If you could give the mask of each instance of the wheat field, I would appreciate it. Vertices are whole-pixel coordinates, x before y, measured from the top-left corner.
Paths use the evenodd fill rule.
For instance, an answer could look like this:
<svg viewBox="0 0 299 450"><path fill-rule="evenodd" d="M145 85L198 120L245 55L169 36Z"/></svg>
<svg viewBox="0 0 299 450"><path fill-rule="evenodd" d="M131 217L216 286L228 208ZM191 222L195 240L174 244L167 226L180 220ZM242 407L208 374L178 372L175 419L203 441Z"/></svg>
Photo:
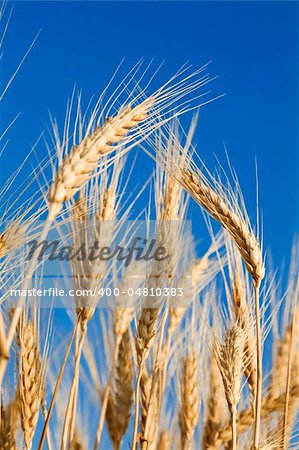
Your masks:
<svg viewBox="0 0 299 450"><path fill-rule="evenodd" d="M0 187L0 201L3 211L0 226L0 449L97 450L121 449L144 450L205 450L228 449L265 450L298 449L299 349L299 288L298 267L299 243L295 236L287 267L274 268L264 249L269 247L258 219L252 222L238 179L230 164L226 172L206 167L196 149L195 134L198 124L197 108L215 99L205 94L205 85L212 81L205 67L195 70L185 64L168 80L159 79L159 72L141 62L137 64L117 83L114 77L95 103L84 110L81 104L81 94L74 94L68 105L64 123L53 122L53 129L45 143L46 153L35 165L33 176L22 179L23 167L17 168ZM91 258L89 254L65 258L61 252L55 261L56 273L52 274L47 252L41 259L35 251L28 259L28 244L33 241L38 246L55 235L65 250L88 248L95 242L103 249L132 246L136 237L148 238L166 257L139 258ZM130 191L128 183L134 184L135 168L131 153L142 160L154 160L155 171L145 185ZM206 224L205 241L199 245L189 225L196 225L202 215ZM60 298L61 305L57 306L60 290L74 293L69 299ZM0 94L8 95L14 74ZM151 79L154 74L161 88L152 89ZM36 293L50 287L49 298ZM6 5L1 6L1 20L5 22ZM24 165L35 159L30 153ZM187 127L181 117L189 119Z"/></svg>

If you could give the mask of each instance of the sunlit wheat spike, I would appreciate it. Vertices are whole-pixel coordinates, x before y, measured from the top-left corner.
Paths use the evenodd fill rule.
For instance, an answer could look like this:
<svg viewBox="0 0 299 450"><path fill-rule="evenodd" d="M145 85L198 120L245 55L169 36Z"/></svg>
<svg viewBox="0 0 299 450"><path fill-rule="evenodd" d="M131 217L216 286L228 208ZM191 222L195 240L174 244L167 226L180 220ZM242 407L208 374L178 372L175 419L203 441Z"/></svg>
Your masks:
<svg viewBox="0 0 299 450"><path fill-rule="evenodd" d="M0 235L0 259L12 250L20 245L23 241L23 239L26 228L25 226L20 224L20 222L16 221L8 226Z"/></svg>
<svg viewBox="0 0 299 450"><path fill-rule="evenodd" d="M42 366L38 349L36 325L33 322L29 321L22 325L20 337L20 361L19 384L19 394L21 413L21 424L27 449L31 449L32 445L32 440L34 436L38 419L42 395L43 383Z"/></svg>
<svg viewBox="0 0 299 450"><path fill-rule="evenodd" d="M243 372L244 350L246 335L241 327L237 323L234 326L226 331L225 337L223 343L216 340L213 351L222 377L226 399L231 416L231 429L232 449L236 450L237 442L237 406L239 402L241 393L241 381Z"/></svg>
<svg viewBox="0 0 299 450"><path fill-rule="evenodd" d="M108 402L106 417L109 433L115 450L119 450L123 438L125 434L130 421L133 398L133 372L132 349L130 335L128 331L123 334L119 348L119 352L114 373L114 377Z"/></svg>
<svg viewBox="0 0 299 450"><path fill-rule="evenodd" d="M97 128L93 134L86 136L78 146L74 146L59 167L50 189L49 194L49 201L51 206L58 212L62 203L72 198L77 191L89 178L91 173L97 168L99 159L104 155L113 150L115 144L122 142L131 130L146 119L151 100L150 99L133 108L129 107L120 110L116 116Z"/></svg>
<svg viewBox="0 0 299 450"><path fill-rule="evenodd" d="M136 342L136 346L138 362L140 366L141 366L147 357L152 345L157 332L157 322L159 314L159 308L155 307L156 308L142 308L142 312L140 318L138 322Z"/></svg>
<svg viewBox="0 0 299 450"><path fill-rule="evenodd" d="M245 341L246 337L242 329L239 325L234 325L232 328L227 330L223 344L222 342L216 341L213 351L221 374L224 386L226 399L230 410L231 410L233 406L238 404L240 398L241 386L241 379L243 371L243 362Z"/></svg>
<svg viewBox="0 0 299 450"><path fill-rule="evenodd" d="M19 426L19 404L16 398L10 403L6 406L1 404L0 431L0 446L1 450L17 450L17 433Z"/></svg>
<svg viewBox="0 0 299 450"><path fill-rule="evenodd" d="M194 431L197 423L199 411L198 373L198 363L196 355L194 351L190 351L188 355L183 362L183 373L180 384L181 389L180 402L179 422L181 434L181 439L182 449L186 450L191 448Z"/></svg>
<svg viewBox="0 0 299 450"><path fill-rule="evenodd" d="M218 435L226 416L227 416L226 409L226 402L223 384L220 372L216 361L214 355L211 355L210 374L210 390L207 407L207 418L204 426L203 437L202 443L203 449L211 449L216 447Z"/></svg>
<svg viewBox="0 0 299 450"><path fill-rule="evenodd" d="M261 248L257 239L246 220L239 214L234 211L230 203L223 198L205 182L193 171L187 169L183 169L181 175L181 183L200 205L215 219L220 222L232 237L238 248L248 271L252 276L258 286L264 276L265 272Z"/></svg>

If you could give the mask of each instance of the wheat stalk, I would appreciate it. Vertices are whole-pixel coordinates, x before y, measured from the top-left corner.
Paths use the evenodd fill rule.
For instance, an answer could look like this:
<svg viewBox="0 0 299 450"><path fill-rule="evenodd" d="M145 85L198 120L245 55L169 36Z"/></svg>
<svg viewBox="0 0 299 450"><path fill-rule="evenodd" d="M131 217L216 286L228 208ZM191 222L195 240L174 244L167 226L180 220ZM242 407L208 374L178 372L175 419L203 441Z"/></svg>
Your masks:
<svg viewBox="0 0 299 450"><path fill-rule="evenodd" d="M278 412L283 413L285 405L285 393L281 393L277 398L272 398L267 395L262 401L261 415L262 419L267 419L272 413L276 413ZM237 419L237 433L239 434L243 433L247 431L251 428L254 423L254 418L252 409L251 407L238 414ZM219 432L218 441L218 445L227 442L231 441L231 424L229 423ZM296 379L297 384L293 385L290 390L290 400L294 405L299 399L299 385Z"/></svg>

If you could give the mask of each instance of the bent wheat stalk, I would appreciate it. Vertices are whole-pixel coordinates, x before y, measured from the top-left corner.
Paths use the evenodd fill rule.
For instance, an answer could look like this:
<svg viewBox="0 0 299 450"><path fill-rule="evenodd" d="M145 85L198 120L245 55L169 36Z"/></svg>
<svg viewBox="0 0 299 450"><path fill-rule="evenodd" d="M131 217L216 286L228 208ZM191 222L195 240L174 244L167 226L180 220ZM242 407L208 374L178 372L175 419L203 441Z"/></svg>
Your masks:
<svg viewBox="0 0 299 450"><path fill-rule="evenodd" d="M224 227L233 239L244 261L246 268L252 277L254 289L255 303L256 335L256 362L257 372L255 400L255 426L253 442L253 447L257 450L259 441L260 429L261 398L262 394L262 347L261 324L259 298L259 288L265 272L261 248L258 241L246 219L242 217L240 209L238 214L233 210L230 202L224 193L224 188L221 196L216 190L211 187L201 174L197 175L194 171L187 169L181 169L178 180L193 197L198 204L203 208L216 220Z"/></svg>

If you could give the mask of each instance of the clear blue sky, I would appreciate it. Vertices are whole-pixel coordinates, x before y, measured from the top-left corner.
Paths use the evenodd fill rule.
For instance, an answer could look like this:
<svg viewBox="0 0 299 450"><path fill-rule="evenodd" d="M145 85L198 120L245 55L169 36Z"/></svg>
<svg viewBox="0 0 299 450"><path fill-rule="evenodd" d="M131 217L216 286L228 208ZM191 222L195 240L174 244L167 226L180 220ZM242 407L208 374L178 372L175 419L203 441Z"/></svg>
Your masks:
<svg viewBox="0 0 299 450"><path fill-rule="evenodd" d="M1 117L5 123L18 112L22 114L10 133L10 142L1 171L2 180L22 160L43 129L49 125L48 110L61 121L67 100L75 84L82 89L86 100L94 93L98 93L122 58L126 56L128 68L144 56L149 61L153 56L159 62L165 59L166 72L170 75L188 59L196 68L211 60L210 72L220 77L210 85L215 94L226 93L225 97L202 109L196 138L199 152L209 166L215 164L214 153L225 161L224 142L227 146L232 164L236 167L249 211L254 213L255 199L255 187L254 160L257 155L259 169L260 201L264 217L264 238L266 246L271 248L276 264L288 254L294 232L298 231L298 118L298 2L292 2L96 2L21 2L16 2L4 49L1 71L3 80L11 73L40 29L40 35L1 107ZM143 158L146 174L135 173L135 181L141 183L152 169L152 161ZM43 157L46 152L40 144L39 151Z"/></svg>

